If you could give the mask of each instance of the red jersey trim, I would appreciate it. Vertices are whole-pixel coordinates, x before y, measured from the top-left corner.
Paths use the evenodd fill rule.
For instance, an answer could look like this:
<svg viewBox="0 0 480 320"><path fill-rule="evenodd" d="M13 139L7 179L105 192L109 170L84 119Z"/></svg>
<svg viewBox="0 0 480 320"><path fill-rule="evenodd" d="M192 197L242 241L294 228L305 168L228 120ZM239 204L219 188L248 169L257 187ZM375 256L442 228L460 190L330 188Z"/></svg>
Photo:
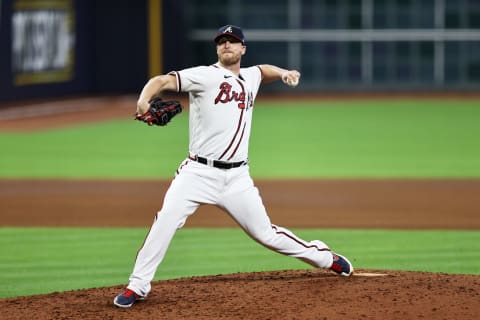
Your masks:
<svg viewBox="0 0 480 320"><path fill-rule="evenodd" d="M240 130L241 124L243 119L244 109L242 109L241 112L239 120L236 131L229 145L228 146L219 158L218 160L221 160L230 149L232 146Z"/></svg>
<svg viewBox="0 0 480 320"><path fill-rule="evenodd" d="M238 143L230 157L227 159L229 160L233 159L232 158L236 153L242 141L244 135L246 124L245 122L244 124L240 138Z"/></svg>

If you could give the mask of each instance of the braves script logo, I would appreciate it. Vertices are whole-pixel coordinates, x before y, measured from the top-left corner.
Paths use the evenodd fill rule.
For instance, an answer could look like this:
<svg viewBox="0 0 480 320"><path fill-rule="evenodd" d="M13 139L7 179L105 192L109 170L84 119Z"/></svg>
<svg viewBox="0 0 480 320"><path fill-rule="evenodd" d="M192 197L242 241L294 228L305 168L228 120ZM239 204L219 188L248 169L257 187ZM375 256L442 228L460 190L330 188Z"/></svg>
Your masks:
<svg viewBox="0 0 480 320"><path fill-rule="evenodd" d="M238 108L241 109L245 109L245 92L243 91L240 93L237 92L232 90L232 85L227 82L222 82L219 87L220 91L215 100L215 104L222 103L227 103L231 101L238 101Z"/></svg>

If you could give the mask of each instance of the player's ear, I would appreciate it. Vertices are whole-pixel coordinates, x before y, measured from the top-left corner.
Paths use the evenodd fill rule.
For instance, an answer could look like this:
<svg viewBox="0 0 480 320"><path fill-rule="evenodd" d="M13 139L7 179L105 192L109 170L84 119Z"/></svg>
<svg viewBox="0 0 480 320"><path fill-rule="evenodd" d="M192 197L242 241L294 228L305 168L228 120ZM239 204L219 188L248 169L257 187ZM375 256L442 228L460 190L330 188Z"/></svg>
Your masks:
<svg viewBox="0 0 480 320"><path fill-rule="evenodd" d="M247 48L244 44L242 47L242 54L243 56L246 52L246 48Z"/></svg>

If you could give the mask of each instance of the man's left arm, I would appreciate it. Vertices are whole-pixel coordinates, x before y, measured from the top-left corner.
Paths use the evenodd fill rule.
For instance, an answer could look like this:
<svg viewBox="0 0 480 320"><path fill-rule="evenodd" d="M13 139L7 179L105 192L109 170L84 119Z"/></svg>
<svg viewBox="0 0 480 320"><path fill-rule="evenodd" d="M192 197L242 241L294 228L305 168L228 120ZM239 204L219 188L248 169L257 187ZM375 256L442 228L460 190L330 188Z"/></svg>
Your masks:
<svg viewBox="0 0 480 320"><path fill-rule="evenodd" d="M272 65L265 64L257 66L262 70L262 83L268 83L280 80L286 84L292 87L297 86L301 75L297 70L288 70Z"/></svg>

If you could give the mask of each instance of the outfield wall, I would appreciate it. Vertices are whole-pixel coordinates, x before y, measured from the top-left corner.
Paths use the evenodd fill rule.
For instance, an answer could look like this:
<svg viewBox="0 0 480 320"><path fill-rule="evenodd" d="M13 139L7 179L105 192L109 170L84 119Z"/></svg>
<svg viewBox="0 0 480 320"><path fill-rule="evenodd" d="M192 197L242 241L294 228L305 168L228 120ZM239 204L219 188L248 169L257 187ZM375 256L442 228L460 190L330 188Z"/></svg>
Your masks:
<svg viewBox="0 0 480 320"><path fill-rule="evenodd" d="M338 1L320 0L232 1L210 0L206 1L180 0L0 0L0 101L6 101L79 95L138 93L149 77L161 73L201 64L210 64L216 61L215 48L212 37L219 25L234 24L242 26L245 32L248 50L243 60L244 65L269 63L302 71L302 83L294 92L299 93L405 91L432 91L479 92L480 86L480 1L414 1L352 0ZM265 92L285 92L285 88L279 82L263 88Z"/></svg>
<svg viewBox="0 0 480 320"><path fill-rule="evenodd" d="M113 0L96 1L92 0L55 0L51 1L41 0L1 0L0 7L0 101L5 101L78 95L88 95L100 93L113 93L136 92L144 85L148 76L148 47L147 43L148 29L147 8L149 1Z"/></svg>

